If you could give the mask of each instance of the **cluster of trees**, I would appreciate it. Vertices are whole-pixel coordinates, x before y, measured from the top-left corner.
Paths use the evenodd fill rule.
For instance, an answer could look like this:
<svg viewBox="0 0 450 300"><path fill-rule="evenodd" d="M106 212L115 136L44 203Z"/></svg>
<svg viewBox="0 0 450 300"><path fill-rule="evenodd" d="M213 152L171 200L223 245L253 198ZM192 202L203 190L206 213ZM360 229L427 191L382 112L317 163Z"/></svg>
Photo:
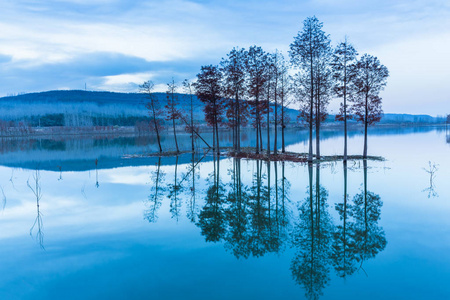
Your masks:
<svg viewBox="0 0 450 300"><path fill-rule="evenodd" d="M289 63L280 52L267 53L260 47L252 46L247 49L233 48L219 64L202 66L195 82L191 84L186 81L189 96L194 92L204 104L205 121L213 128L213 147L216 153L220 155L219 136L219 127L225 127L233 131L233 151L240 153L240 144L241 128L249 124L256 129L256 153L263 151L262 134L264 127L267 132L266 146L267 154L271 154L271 123L274 130L273 153L277 155L278 131L280 127L282 143L281 151L285 153L284 131L287 118L285 111L287 105L296 101L299 106L299 119L309 125L309 143L308 162L313 160L313 133L315 129L316 152L315 157L320 159L320 126L327 116L327 106L332 98L342 98L340 111L335 119L344 121L344 161L347 161L347 120L353 118L364 124L364 145L363 156L367 158L367 133L368 125L379 121L382 114L380 92L384 89L389 73L387 68L374 56L365 53L358 60L358 54L353 45L348 42L347 38L333 49L329 35L322 30L323 24L315 17L309 17L303 23L303 27L290 46ZM174 135L176 141L175 120L182 119L191 132L194 128L193 124L176 107L175 82L168 83L166 112L167 120L173 121ZM158 125L156 118L158 111L152 99L147 106L151 112L153 126L158 136ZM148 88L149 81L141 87L151 96L151 92Z"/></svg>
<svg viewBox="0 0 450 300"><path fill-rule="evenodd" d="M335 221L331 218L327 189L321 184L320 177L321 166L317 164L315 168L308 166L309 180L305 198L298 197L294 199L290 192L290 183L285 174L285 162L265 162L255 159L251 183L247 183L242 179L240 158L234 158L226 176L221 175L220 160L213 156L214 168L206 180L206 190L200 191L199 187L204 185L198 176L201 172L199 162L193 155L191 164L186 165L186 172L180 172L177 159L174 168L174 177L169 179L161 169L161 157L151 175L153 183L144 216L149 222L156 222L163 199L169 200L172 218L178 221L181 216L183 199L186 200L186 217L198 227L207 242L223 242L225 248L238 258L259 257L269 253L279 253L289 246L296 250L291 262L290 268L294 280L305 289L308 299L317 299L329 281L332 268L338 276L344 278L363 268L364 262L374 257L385 248L387 243L383 228L378 225L381 213L382 202L379 195L370 191L368 187L367 162L363 168L363 185L360 191L351 198L347 193L347 165L343 164L344 186L344 197L334 207L335 213L340 217ZM294 207L298 208L297 214Z"/></svg>
<svg viewBox="0 0 450 300"><path fill-rule="evenodd" d="M193 84L187 80L184 80L182 84L184 92L189 98L190 102L189 111L189 115L187 115L185 110L180 109L177 91L178 87L173 79L170 83L167 84L166 101L165 106L162 102L154 93L154 83L149 80L140 85L140 91L146 94L148 99L146 106L150 120L149 124L151 130L155 132L160 154L163 150L161 144L161 132L164 128L163 120L170 121L172 126L176 149L176 153L180 153L177 137L176 123L181 121L184 125L187 132L191 133L191 149L194 153L194 140L199 137L210 149L210 145L200 136L198 127L194 123L194 101Z"/></svg>
<svg viewBox="0 0 450 300"><path fill-rule="evenodd" d="M201 71L197 76L197 80L194 84L197 96L205 105L205 117L209 125L214 127L216 132L216 152L219 153L218 136L218 126L228 127L233 132L233 151L241 152L240 146L241 128L249 124L255 129L256 139L256 153L263 151L262 134L264 127L267 133L267 153L271 154L270 126L272 122L275 132L274 148L273 152L277 154L278 127L281 127L282 141L282 152L285 152L284 135L285 124L288 120L285 111L288 102L289 84L288 63L280 52L267 53L261 47L253 46L248 49L238 48L233 48L221 62L219 66L210 65L201 67Z"/></svg>
<svg viewBox="0 0 450 300"><path fill-rule="evenodd" d="M165 115L167 120L172 122L176 146L175 120L179 120L186 125L186 130L192 134L192 139L201 137L193 121L193 108L192 104L194 93L204 104L204 112L207 125L213 127L213 140L212 147L215 153L220 154L219 133L219 127L225 127L232 131L233 149L237 152L241 152L241 128L251 124L256 130L256 154L263 150L262 135L263 128L267 128L267 150L270 154L270 124L274 123L275 132L274 153L277 153L277 147L278 127L281 127L282 139L282 152L285 152L284 134L285 124L289 121L285 111L288 101L289 85L288 64L284 59L283 55L277 52L273 54L266 53L261 47L251 46L249 50L234 48L221 63L220 66L202 66L196 81L192 83L187 80L183 81L184 93L190 97L191 105L189 117L184 111L177 109L177 101L176 86L174 81L168 84L167 97L167 104L163 110L162 105L153 95L153 83L148 81L141 85L141 90L147 94L149 99L147 106L151 120L152 127L159 139L159 135L162 127L160 116Z"/></svg>

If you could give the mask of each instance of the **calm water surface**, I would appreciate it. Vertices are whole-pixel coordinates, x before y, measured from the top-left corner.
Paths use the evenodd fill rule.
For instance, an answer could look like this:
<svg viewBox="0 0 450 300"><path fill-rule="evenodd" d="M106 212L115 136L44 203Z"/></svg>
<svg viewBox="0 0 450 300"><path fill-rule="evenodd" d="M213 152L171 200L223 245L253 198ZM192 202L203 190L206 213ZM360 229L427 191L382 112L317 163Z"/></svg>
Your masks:
<svg viewBox="0 0 450 300"><path fill-rule="evenodd" d="M3 140L0 157L0 299L281 299L450 299L450 259L450 142L449 135L443 128L391 128L373 130L369 137L369 154L384 156L385 161L351 162L345 169L342 163L325 163L314 167L293 163L272 163L224 158L217 160L209 154L184 154L177 158L135 158L127 156L144 153L156 147L151 140L131 138L111 139L69 139ZM340 154L343 140L339 131L325 130L321 152L326 155ZM288 151L307 152L306 133L288 135ZM350 134L349 153L362 153L362 132L355 131ZM438 168L432 179L426 170L430 170L430 163ZM185 144L189 147L188 137L181 137Z"/></svg>

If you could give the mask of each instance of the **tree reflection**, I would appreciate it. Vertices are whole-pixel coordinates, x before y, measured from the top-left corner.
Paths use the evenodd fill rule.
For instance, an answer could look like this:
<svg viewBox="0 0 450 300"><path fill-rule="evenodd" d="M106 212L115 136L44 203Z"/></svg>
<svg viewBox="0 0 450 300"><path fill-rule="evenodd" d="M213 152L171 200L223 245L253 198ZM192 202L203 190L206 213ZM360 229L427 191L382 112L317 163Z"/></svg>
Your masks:
<svg viewBox="0 0 450 300"><path fill-rule="evenodd" d="M144 218L151 222L156 222L158 217L157 214L160 207L162 203L162 199L166 190L166 189L163 185L165 174L164 172L160 170L161 164L161 157L159 157L156 166L156 170L152 171L150 176L151 180L154 184L151 188L151 192L149 196L147 201L148 209L145 210L144 214Z"/></svg>
<svg viewBox="0 0 450 300"><path fill-rule="evenodd" d="M177 154L176 158L174 176L174 183L168 185L168 197L170 200L170 210L172 217L178 221L179 219L181 207L181 202L178 198L178 194L181 190L181 186L177 181L178 175L177 177L178 165L179 157Z"/></svg>
<svg viewBox="0 0 450 300"><path fill-rule="evenodd" d="M231 184L231 188L227 196L228 208L226 212L226 217L229 228L229 231L226 237L226 243L225 247L233 253L236 258L242 257L247 258L250 254L248 230L249 202L249 194L248 187L242 183L241 172L241 159L236 157L233 161L233 166L231 172L231 176L232 180Z"/></svg>
<svg viewBox="0 0 450 300"><path fill-rule="evenodd" d="M0 186L0 190L2 194L2 210L4 210L6 206L7 202L7 200L6 196L4 192L4 190L2 186Z"/></svg>
<svg viewBox="0 0 450 300"><path fill-rule="evenodd" d="M363 262L368 259L373 258L381 251L384 250L387 243L384 231L377 223L380 218L382 202L379 195L369 191L367 185L367 162L365 159L363 163L364 179L364 184L363 191L353 197L353 205L351 209L351 213L354 219L354 231L355 249L357 260L361 263L360 268L362 269Z"/></svg>
<svg viewBox="0 0 450 300"><path fill-rule="evenodd" d="M274 211L274 219L272 228L274 240L277 244L278 250L282 250L283 243L288 237L288 233L287 228L289 223L287 210L286 203L288 200L286 194L287 191L289 191L290 186L285 177L285 173L284 162L280 163L282 164L281 168L282 172L281 185L278 176L278 164L275 160L274 164L275 186L275 196L274 194L275 201L273 209Z"/></svg>
<svg viewBox="0 0 450 300"><path fill-rule="evenodd" d="M187 172L184 174L182 179L179 184L181 186L186 181L187 188L184 188L185 191L188 191L187 206L187 213L186 215L189 220L194 223L196 222L197 212L196 198L197 196L197 187L200 176L200 163L210 151L206 151L200 159L196 158L196 154L199 152L192 152L191 157L191 163L187 165Z"/></svg>
<svg viewBox="0 0 450 300"><path fill-rule="evenodd" d="M313 170L312 165L308 166L309 183L308 190L308 197L298 206L299 214L299 219L293 230L293 245L296 249L296 254L291 263L291 270L294 280L305 289L305 294L308 299L318 299L330 279L330 266L331 246L333 227L327 208L327 202L328 194L327 190L320 185L320 165L317 163L316 172L316 180L315 189L313 186Z"/></svg>
<svg viewBox="0 0 450 300"><path fill-rule="evenodd" d="M35 172L33 175L33 182L31 185L29 180L27 180L27 186L30 188L34 195L36 199L37 214L34 222L31 228L30 229L30 236L33 236L33 232L35 228L36 230L36 234L35 236L37 241L38 241L41 248L44 249L44 242L43 237L44 239L43 227L42 214L40 210L40 202L42 195L41 187L40 182L40 177L41 179L40 173L38 169L37 168Z"/></svg>
<svg viewBox="0 0 450 300"><path fill-rule="evenodd" d="M273 252L270 233L270 201L269 178L266 186L262 184L264 179L267 177L262 174L262 161L256 161L257 169L253 177L253 182L250 188L249 203L249 220L250 222L248 246L251 254L256 257L264 255L267 252Z"/></svg>
<svg viewBox="0 0 450 300"><path fill-rule="evenodd" d="M321 183L321 165L308 165L308 184L306 198L298 203L298 211L297 220L293 221L293 214L290 208L290 183L285 176L285 162L248 161L255 168L246 182L242 170L242 162L240 158L232 158L228 177L220 174L221 161L213 154L213 170L206 179L206 190L196 195L197 185L201 185L198 164L203 158L195 163L194 155L181 181L177 180L178 158L175 163L175 174L174 183L161 188L162 175L159 170L160 159L152 177L155 184L152 195L148 202L154 203L147 212L151 220L156 220L155 214L162 202L157 200L167 188L172 215L178 218L179 210L177 196L183 183L190 200L186 201L187 205L187 217L199 227L207 242L223 242L225 249L230 252L237 258L261 257L268 253L278 253L284 250L287 241L292 241L291 246L296 250L290 268L294 281L304 288L307 299L319 299L331 279L331 270L334 269L338 277L345 278L359 270L364 271L363 262L374 257L387 246L383 229L377 224L380 218L382 203L380 196L368 190L367 160L363 162L363 174L364 178L362 190L351 198L348 192L348 172L347 163L343 164L343 198L333 207L339 217L335 225L332 219L328 208L329 196L328 191ZM199 212L195 212L195 204L200 195L204 200Z"/></svg>
<svg viewBox="0 0 450 300"><path fill-rule="evenodd" d="M188 219L192 222L196 222L196 190L197 182L199 178L199 174L196 174L196 170L198 167L198 163L195 163L195 153L193 150L191 160L190 169L187 175L186 174L186 178L189 178L188 181L190 184L189 190L190 192L190 196L188 206L187 215ZM191 139L192 137L192 148L193 146L194 136L192 132ZM189 173L191 173L191 177L188 177Z"/></svg>
<svg viewBox="0 0 450 300"><path fill-rule="evenodd" d="M235 157L230 171L232 179L228 185L223 184L219 176L219 161L215 162L214 172L210 176L205 202L206 202L199 215L199 220L197 224L201 229L206 241L224 241L226 249L232 252L235 257L240 258L257 257L262 256L269 252L279 252L287 237L286 227L287 223L285 203L287 197L282 193L289 188L286 179L282 179L283 189L278 184L278 170L276 170L275 185L275 191L273 191L270 165L270 161L266 165L266 175L263 175L263 161L255 161L256 171L253 175L251 186L243 184L241 177L241 159Z"/></svg>
<svg viewBox="0 0 450 300"><path fill-rule="evenodd" d="M214 170L208 177L208 181L209 185L206 193L205 204L200 212L197 224L201 229L202 234L208 242L217 242L224 238L226 230L225 213L224 205L225 203L225 189L223 184L220 179L220 159L213 154L214 160L213 162L214 166Z"/></svg>
<svg viewBox="0 0 450 300"><path fill-rule="evenodd" d="M347 186L347 163L345 160L343 164L344 182L344 192L343 203L336 204L335 208L338 213L342 223L336 226L333 236L334 240L333 245L332 262L338 276L344 278L348 275L353 274L356 270L356 259L354 235L353 228L354 230L354 224L349 218L351 206L349 208Z"/></svg>

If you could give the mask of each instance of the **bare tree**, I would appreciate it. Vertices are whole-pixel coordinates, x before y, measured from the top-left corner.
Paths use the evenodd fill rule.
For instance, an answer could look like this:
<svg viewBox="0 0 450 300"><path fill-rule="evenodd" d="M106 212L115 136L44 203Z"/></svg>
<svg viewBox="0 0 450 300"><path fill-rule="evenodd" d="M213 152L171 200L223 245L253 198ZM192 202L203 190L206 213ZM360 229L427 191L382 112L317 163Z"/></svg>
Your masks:
<svg viewBox="0 0 450 300"><path fill-rule="evenodd" d="M289 96L292 91L292 87L291 85L292 79L288 73L288 67L287 63L284 58L284 56L280 53L277 60L278 67L277 68L279 75L278 74L279 79L279 83L277 91L280 103L281 113L280 120L278 120L276 116L277 123L280 123L281 127L282 149L282 153L285 153L285 132L286 124L290 121L289 117L285 112L286 108L289 103ZM274 135L277 136L277 134Z"/></svg>
<svg viewBox="0 0 450 300"><path fill-rule="evenodd" d="M190 120L188 128L188 131L191 135L191 149L193 153L195 151L194 144L194 117L193 110L194 112L193 102L193 98L194 96L192 83L185 79L182 84L183 84L184 92L189 96L190 102Z"/></svg>
<svg viewBox="0 0 450 300"><path fill-rule="evenodd" d="M213 148L219 156L220 155L219 136L218 126L222 123L224 108L224 100L223 102L221 83L222 77L220 72L218 66L209 65L207 66L201 66L201 72L197 76L197 81L194 85L197 96L205 105L204 109L205 115L205 119L208 125L213 127Z"/></svg>
<svg viewBox="0 0 450 300"><path fill-rule="evenodd" d="M355 91L355 96L353 99L352 111L357 120L364 123L364 142L363 157L367 158L367 137L368 125L378 122L381 118L382 114L380 93L386 85L389 74L387 67L381 64L379 60L375 57L367 54L364 54L356 64L356 73L353 88Z"/></svg>
<svg viewBox="0 0 450 300"><path fill-rule="evenodd" d="M296 85L300 87L304 90L296 95L308 96L310 103L302 105L310 111L306 119L309 124L309 144L308 161L311 162L313 158L313 146L312 148L313 139L314 102L317 101L316 117L320 119L320 102L323 89L320 85L327 82L323 75L326 65L322 63L328 56L330 52L330 41L329 36L322 30L323 24L314 16L306 19L303 23L303 30L294 38L294 42L290 46L290 56L292 64L299 70L296 77L298 81ZM316 120L316 125L320 124L320 120ZM299 100L305 102L304 98Z"/></svg>
<svg viewBox="0 0 450 300"><path fill-rule="evenodd" d="M349 118L347 101L349 94L351 97L351 83L355 77L355 69L356 57L358 54L354 47L348 42L347 38L346 36L344 41L337 45L334 51L332 64L333 72L333 76L335 80L334 92L337 97L343 98L340 108L340 112L336 116L336 120L344 121L344 162L347 162L347 121Z"/></svg>
<svg viewBox="0 0 450 300"><path fill-rule="evenodd" d="M146 94L149 101L146 104L153 128L156 133L160 154L162 151L160 136L160 131L162 127L160 120L157 116L161 114L160 104L153 92L154 88L154 83L150 80L145 82L139 86L141 92Z"/></svg>
<svg viewBox="0 0 450 300"><path fill-rule="evenodd" d="M229 98L227 106L227 113L228 125L233 129L233 148L238 154L240 151L240 138L241 126L247 122L247 115L248 115L246 102L243 102L247 88L245 62L247 55L247 51L241 47L241 49L233 48L227 55L227 59L222 59L221 64L221 71L223 75L223 89L225 97Z"/></svg>
<svg viewBox="0 0 450 300"><path fill-rule="evenodd" d="M166 93L167 95L167 104L165 107L167 111L166 120L168 121L172 121L173 127L174 138L176 147L176 152L179 153L179 149L177 139L175 121L180 118L181 114L181 111L176 107L178 103L178 96L176 95L176 91L177 87L175 83L173 77L171 82L167 84L168 89Z"/></svg>
<svg viewBox="0 0 450 300"><path fill-rule="evenodd" d="M264 91L264 86L267 78L266 75L267 63L266 65L267 55L261 47L253 46L249 48L246 63L246 68L248 75L248 86L249 84L248 92L250 100L249 103L251 107L251 113L253 117L253 125L256 129L256 153L258 153L262 147L261 131L262 129L261 119L262 117L261 112L263 104L262 98Z"/></svg>

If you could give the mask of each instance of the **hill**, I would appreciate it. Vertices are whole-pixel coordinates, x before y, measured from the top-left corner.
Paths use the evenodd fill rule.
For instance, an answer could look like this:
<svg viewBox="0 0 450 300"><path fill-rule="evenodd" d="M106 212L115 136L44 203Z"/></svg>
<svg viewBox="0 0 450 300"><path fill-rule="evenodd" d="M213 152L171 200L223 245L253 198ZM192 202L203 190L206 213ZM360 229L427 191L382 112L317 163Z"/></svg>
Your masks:
<svg viewBox="0 0 450 300"><path fill-rule="evenodd" d="M146 95L141 93L100 92L76 90L63 90L61 91L51 91L10 96L0 98L0 123L11 122L17 124L21 122L33 127L64 126L74 127L89 126L134 126L137 122L149 120L145 104L147 100ZM380 123L389 124L428 124L442 122L441 118L436 118L426 115L392 114L385 114ZM203 104L195 95L193 99L195 109L194 118L198 124L204 123ZM178 108L188 111L190 106L190 96L183 94L175 94L178 98ZM298 112L293 109L287 109L287 113L290 119L291 125L296 123ZM166 93L154 93L155 97L165 106L166 100ZM325 121L330 124L336 123L332 114Z"/></svg>

